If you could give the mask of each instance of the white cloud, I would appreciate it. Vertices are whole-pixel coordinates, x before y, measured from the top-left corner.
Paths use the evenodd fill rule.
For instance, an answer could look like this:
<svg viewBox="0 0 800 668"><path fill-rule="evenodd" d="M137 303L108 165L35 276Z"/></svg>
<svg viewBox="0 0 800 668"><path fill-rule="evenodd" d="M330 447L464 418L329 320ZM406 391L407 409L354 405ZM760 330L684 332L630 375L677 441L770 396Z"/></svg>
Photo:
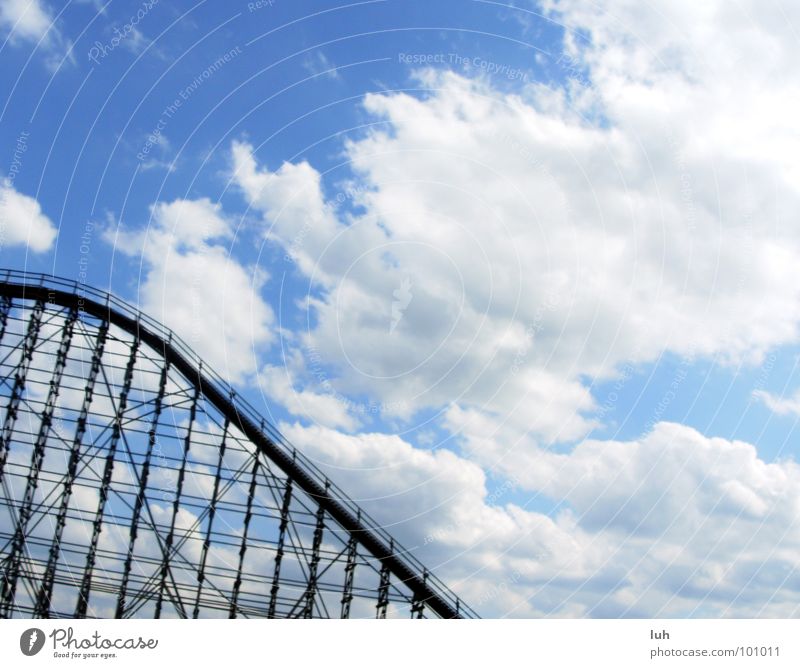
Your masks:
<svg viewBox="0 0 800 668"><path fill-rule="evenodd" d="M338 226L333 210L324 200L321 190L321 178L318 172L305 161L298 164L285 163L273 173L266 170L260 170L252 154L252 147L243 142L233 142L232 147L232 156L235 180L252 206L261 211L269 222L269 226L265 232L266 236L285 246L286 252L302 266L305 272L314 272L314 259L324 248L328 240L337 232Z"/></svg>
<svg viewBox="0 0 800 668"><path fill-rule="evenodd" d="M223 218L220 205L211 203L207 198L197 200L176 200L170 203L158 203L152 207L151 213L155 227L152 231L154 238L161 234L167 234L170 247L198 250L204 248L208 240L231 238L232 235L229 222Z"/></svg>
<svg viewBox="0 0 800 668"><path fill-rule="evenodd" d="M340 74L336 65L331 62L321 50L316 50L313 55L308 55L304 62L304 69L313 75L323 75L331 79L336 80L340 79Z"/></svg>
<svg viewBox="0 0 800 668"><path fill-rule="evenodd" d="M591 32L592 45L576 48L568 35L563 76L584 72L588 85L525 86L517 95L498 92L487 80L428 70L417 75L430 92L419 98L406 93L367 94L363 107L378 123L345 146L357 187L354 198L324 194L321 175L306 162L272 171L259 166L247 144L233 144L236 179L251 205L263 213L268 237L281 245L310 284L313 322L300 340L337 370L336 389L344 393L365 393L407 408L404 418L423 408L478 410L546 440L572 440L586 434L593 424L589 381L613 377L623 362L652 362L666 352L687 356L716 356L732 362L754 362L774 346L796 341L800 316L800 234L786 222L800 210L798 139L793 129L800 86L773 70L791 71L796 42L771 9L747 13L722 2L701 10L686 2L647 9L619 0L619 21L575 1L554 4L568 24ZM392 330L392 294L408 280L414 297ZM731 63L730 55L746 53L748 63Z"/></svg>
<svg viewBox="0 0 800 668"><path fill-rule="evenodd" d="M0 27L10 32L12 41L16 39L22 39L37 42L48 39L48 31L56 32L53 23L53 19L46 5L38 0L0 0Z"/></svg>
<svg viewBox="0 0 800 668"><path fill-rule="evenodd" d="M800 210L800 138L795 131L800 86L792 76L799 52L791 27L798 10L755 4L614 1L602 7L567 0L546 3L546 10L591 39L565 38L565 54L551 63L564 81L526 86L514 94L501 93L488 80L429 70L417 73L426 95L391 93L366 95L363 106L376 123L344 147L352 173L325 177L340 193L323 190L323 176L306 162L271 170L259 164L248 144L233 144L235 177L250 205L263 214L266 237L282 247L309 286L309 327L286 337L295 377L314 364L309 349L336 373L329 379L337 393L362 393L402 407L393 413L407 419L419 411L456 437L465 459L447 452L417 450L399 438L375 435L346 436L320 427L285 426L288 437L334 468L332 474L411 544L424 545L420 554L455 560L442 568L473 602L486 598L489 614L787 616L797 613L798 466L792 462L765 463L750 444L704 436L681 425L657 423L651 433L629 442L582 440L595 423L591 382L615 377L624 363L653 363L665 353L749 364L779 345L796 343L800 318L800 235L793 221ZM525 493L490 501L482 470L490 470ZM507 501L531 497L565 503L551 518ZM398 320L392 310L395 293L405 284L413 295ZM795 401L758 395L776 410L795 411ZM572 451L547 445L578 441Z"/></svg>
<svg viewBox="0 0 800 668"><path fill-rule="evenodd" d="M58 27L56 19L49 10L47 3L37 0L0 0L0 31L8 33L8 40L13 46L27 42L35 44L35 48L43 54L46 67L54 73L66 64L75 65L76 61L71 40L63 36Z"/></svg>
<svg viewBox="0 0 800 668"><path fill-rule="evenodd" d="M0 251L7 245L14 246L25 246L30 250L37 253L49 250L52 246L57 234L57 230L49 218L43 213L40 205L36 199L18 192L10 182L6 180L0 183Z"/></svg>
<svg viewBox="0 0 800 668"><path fill-rule="evenodd" d="M778 396L763 390L758 390L753 393L753 397L761 401L773 412L779 415L793 415L800 416L800 391L796 392L791 397L784 397Z"/></svg>
<svg viewBox="0 0 800 668"><path fill-rule="evenodd" d="M259 294L267 279L263 272L243 266L232 257L224 242L233 236L231 224L224 216L220 206L205 199L179 200L154 205L151 210L151 225L144 233L122 231L105 236L122 254L143 256L145 272L138 287L140 307L149 315L173 329L216 370L239 382L258 371L258 353L273 340L273 312Z"/></svg>
<svg viewBox="0 0 800 668"><path fill-rule="evenodd" d="M166 134L162 132L158 132L157 136L153 134L146 136L142 141L142 146L149 148L146 157L142 151L141 170L146 171L156 169L163 169L169 172L175 171L179 159L174 154L173 148Z"/></svg>
<svg viewBox="0 0 800 668"><path fill-rule="evenodd" d="M304 341L340 370L339 390L370 392L389 402L405 401L413 407L438 406L454 401L500 413L522 403L537 406L543 396L551 419L570 424L583 419L583 427L565 429L564 439L582 435L592 424L580 416L593 408L580 377L610 377L621 361L651 361L666 351L756 360L768 348L795 339L798 318L797 241L787 230L773 228L767 216L742 206L743 184L730 184L730 223L724 227L710 202L695 201L691 230L686 221L680 162L674 163L668 137L660 133L647 137L655 145L642 148L642 138L614 129L588 127L576 119L544 113L522 97L501 97L485 85L453 75L427 72L423 81L438 89L423 101L404 94L367 96L366 109L387 121L391 131L372 133L348 146L348 153L364 184L356 199L367 211L360 216L336 210L337 200L324 201L318 173L306 163L283 166L275 172L259 169L245 144L233 145L237 179L252 205L264 212L268 237L280 243L322 295L311 303L317 319ZM408 279L415 295L396 330L390 328L393 292ZM789 211L798 206L798 193L785 189L779 193ZM534 423L530 426L553 438L553 430Z"/></svg>
<svg viewBox="0 0 800 668"><path fill-rule="evenodd" d="M409 548L486 615L629 616L790 616L796 612L800 577L794 556L800 544L797 532L800 510L800 468L793 462L765 463L750 444L707 437L679 424L659 423L650 435L631 442L584 441L573 453L558 455L539 450L529 470L519 474L534 476L540 495L569 501L569 507L550 517L515 504L513 487L506 486L489 495L481 467L446 450L420 451L396 436L375 434L345 435L320 427L281 426L284 433L308 454Z"/></svg>
<svg viewBox="0 0 800 668"><path fill-rule="evenodd" d="M268 366L261 370L259 377L259 384L266 394L280 403L293 415L302 417L326 427L339 428L351 431L358 427L358 422L348 412L348 403L341 398L331 394L317 393L307 389L297 389L295 380L291 375L288 368L282 367Z"/></svg>

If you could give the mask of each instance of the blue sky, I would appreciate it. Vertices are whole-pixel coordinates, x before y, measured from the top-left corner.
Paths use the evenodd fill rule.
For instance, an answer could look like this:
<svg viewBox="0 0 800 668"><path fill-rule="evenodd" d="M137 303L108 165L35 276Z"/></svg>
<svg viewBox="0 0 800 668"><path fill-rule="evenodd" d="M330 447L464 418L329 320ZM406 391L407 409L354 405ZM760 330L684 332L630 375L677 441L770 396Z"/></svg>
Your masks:
<svg viewBox="0 0 800 668"><path fill-rule="evenodd" d="M792 578L743 598L753 566L774 573L796 541L798 383L797 181L791 71L792 34L775 16L797 17L787 7L754 13L715 2L702 11L686 3L655 2L640 11L620 0L607 13L579 0L504 3L473 0L341 2L122 3L3 0L0 4L2 109L3 267L51 273L110 289L167 322L225 373L296 442L333 469L388 522L403 521L406 539L453 578L464 595L483 597L489 582L514 581L513 592L486 599L488 615L792 615ZM383 483L354 476L364 466L384 469ZM761 530L770 551L739 540ZM677 509L688 516L684 527L661 517ZM613 560L631 568L622 587L619 581ZM565 549L580 555L566 566L556 557ZM688 576L672 570L682 558ZM721 35L720 24L741 28Z"/></svg>

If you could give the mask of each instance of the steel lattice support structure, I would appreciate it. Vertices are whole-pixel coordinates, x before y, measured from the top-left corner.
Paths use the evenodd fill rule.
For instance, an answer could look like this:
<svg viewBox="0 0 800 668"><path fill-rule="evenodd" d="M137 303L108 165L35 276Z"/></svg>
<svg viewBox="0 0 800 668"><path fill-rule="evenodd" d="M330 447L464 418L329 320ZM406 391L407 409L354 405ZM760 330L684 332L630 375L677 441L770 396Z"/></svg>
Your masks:
<svg viewBox="0 0 800 668"><path fill-rule="evenodd" d="M273 428L173 334L114 296L60 279L17 272L0 272L0 599L0 617L302 617L469 617L477 616Z"/></svg>

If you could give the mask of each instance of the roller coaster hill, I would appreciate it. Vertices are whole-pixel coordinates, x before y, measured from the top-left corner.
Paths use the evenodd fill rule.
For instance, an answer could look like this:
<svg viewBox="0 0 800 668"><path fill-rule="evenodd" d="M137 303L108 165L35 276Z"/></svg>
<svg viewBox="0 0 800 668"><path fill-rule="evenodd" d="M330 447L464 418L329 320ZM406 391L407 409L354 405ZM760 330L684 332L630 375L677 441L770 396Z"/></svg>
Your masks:
<svg viewBox="0 0 800 668"><path fill-rule="evenodd" d="M171 331L109 293L50 276L0 270L0 580L0 618L188 618L477 617L476 613L356 504Z"/></svg>

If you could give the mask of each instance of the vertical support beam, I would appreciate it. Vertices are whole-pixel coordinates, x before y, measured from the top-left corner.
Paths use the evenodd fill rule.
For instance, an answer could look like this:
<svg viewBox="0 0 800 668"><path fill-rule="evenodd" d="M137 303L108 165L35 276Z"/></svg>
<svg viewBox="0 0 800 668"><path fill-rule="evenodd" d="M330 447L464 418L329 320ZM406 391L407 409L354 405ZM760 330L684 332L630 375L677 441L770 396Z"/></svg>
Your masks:
<svg viewBox="0 0 800 668"><path fill-rule="evenodd" d="M277 600L280 584L280 576L281 566L284 555L286 537L290 519L290 507L292 495L292 480L287 478L281 509L278 540L276 550L273 579L272 582L268 612L268 618L272 619L275 618Z"/></svg>
<svg viewBox="0 0 800 668"><path fill-rule="evenodd" d="M103 475L99 492L99 501L93 524L93 530L75 613L75 618L84 618L87 612L92 583L94 565L95 565L99 540L114 467L117 449L121 434L121 424L127 405L127 399L131 388L135 363L140 342L137 336L132 343L116 410L108 452L105 463Z"/></svg>
<svg viewBox="0 0 800 668"><path fill-rule="evenodd" d="M33 510L33 503L46 453L46 446L50 431L65 367L72 340L74 325L78 312L73 308L69 312L64 322L61 339L57 352L53 373L49 382L48 393L42 413L38 432L34 445L24 493L13 537L9 565L4 576L0 617L10 616L13 609L22 557L25 549L28 526Z"/></svg>
<svg viewBox="0 0 800 668"><path fill-rule="evenodd" d="M158 425L163 408L163 400L165 393L169 368L169 362L165 360L161 370L158 392L154 404L153 415L149 432L147 449L139 478L139 487L135 501L129 532L129 540L116 607L115 618L119 619L123 617L125 609L127 592L132 566L134 549L138 535L141 512L144 505L153 450L156 443Z"/></svg>
<svg viewBox="0 0 800 668"><path fill-rule="evenodd" d="M317 589L317 577L318 567L320 560L320 550L325 526L324 521L325 513L324 509L320 504L316 514L316 521L313 539L311 560L309 564L308 582L305 597L305 605L302 613L302 617L307 618L313 618L313 611Z"/></svg>
<svg viewBox="0 0 800 668"><path fill-rule="evenodd" d="M20 402L25 389L27 375L37 343L41 325L41 319L44 308L44 302L39 299L34 306L29 321L26 335L23 342L21 357L16 369L15 378L5 416L2 433L0 437L0 481L5 485L3 475L14 430ZM12 498L7 492L7 498Z"/></svg>
<svg viewBox="0 0 800 668"><path fill-rule="evenodd" d="M259 454L257 449L254 454L254 462L249 489L243 528L242 540L240 545L238 566L237 571L236 578L234 582L229 614L230 619L236 618L239 592L241 586L243 565L247 547L249 525L252 518L252 508L255 495L257 478L259 463Z"/></svg>
<svg viewBox="0 0 800 668"><path fill-rule="evenodd" d="M381 567L379 579L378 596L378 601L376 607L376 618L381 619L386 619L389 598L390 576L390 570L387 563L383 562ZM390 548L393 553L393 542L390 538Z"/></svg>
<svg viewBox="0 0 800 668"><path fill-rule="evenodd" d="M423 601L419 599L415 595L412 599L411 610L411 619L422 619L424 614L425 606Z"/></svg>
<svg viewBox="0 0 800 668"><path fill-rule="evenodd" d="M378 593L378 602L376 606L376 619L385 619L387 614L389 588L390 582L390 572L388 567L385 563L381 566Z"/></svg>
<svg viewBox="0 0 800 668"><path fill-rule="evenodd" d="M12 307L13 303L11 298L4 295L0 297L0 342L1 342L5 334L8 316Z"/></svg>
<svg viewBox="0 0 800 668"><path fill-rule="evenodd" d="M345 579L343 589L343 596L341 602L341 609L340 618L345 619L349 619L350 615L351 603L353 598L354 576L358 556L357 551L358 544L354 536L351 535L347 548L347 559L345 567Z"/></svg>
<svg viewBox="0 0 800 668"><path fill-rule="evenodd" d="M198 619L202 590L205 578L205 568L210 547L212 530L217 507L221 476L226 447L226 443L230 421L226 418L224 425L223 434L219 452L212 495L209 510L209 515L206 533L204 540L198 572L198 583L192 618Z"/></svg>
<svg viewBox="0 0 800 668"><path fill-rule="evenodd" d="M196 383L190 410L190 415L185 438L181 465L179 471L170 527L163 549L163 555L160 573L161 580L155 608L155 619L160 618L167 580L177 517L180 506L187 462L191 446L193 428L196 417L197 407L200 391L200 384ZM181 604L181 614L185 617ZM176 587L176 596L180 597Z"/></svg>
<svg viewBox="0 0 800 668"><path fill-rule="evenodd" d="M94 388L101 365L101 361L108 329L107 321L102 321L98 329L93 350L89 374L86 382L83 400L77 422L75 435L72 442L65 481L57 517L53 540L50 547L47 565L41 586L38 592L35 613L35 617L48 618L58 559L70 501L80 459L80 451L87 426L89 412L93 398Z"/></svg>
<svg viewBox="0 0 800 668"><path fill-rule="evenodd" d="M422 619L424 615L425 605L425 599L420 599L416 593L412 596L411 611L411 618ZM423 582L427 582L428 575L427 568L423 572Z"/></svg>

